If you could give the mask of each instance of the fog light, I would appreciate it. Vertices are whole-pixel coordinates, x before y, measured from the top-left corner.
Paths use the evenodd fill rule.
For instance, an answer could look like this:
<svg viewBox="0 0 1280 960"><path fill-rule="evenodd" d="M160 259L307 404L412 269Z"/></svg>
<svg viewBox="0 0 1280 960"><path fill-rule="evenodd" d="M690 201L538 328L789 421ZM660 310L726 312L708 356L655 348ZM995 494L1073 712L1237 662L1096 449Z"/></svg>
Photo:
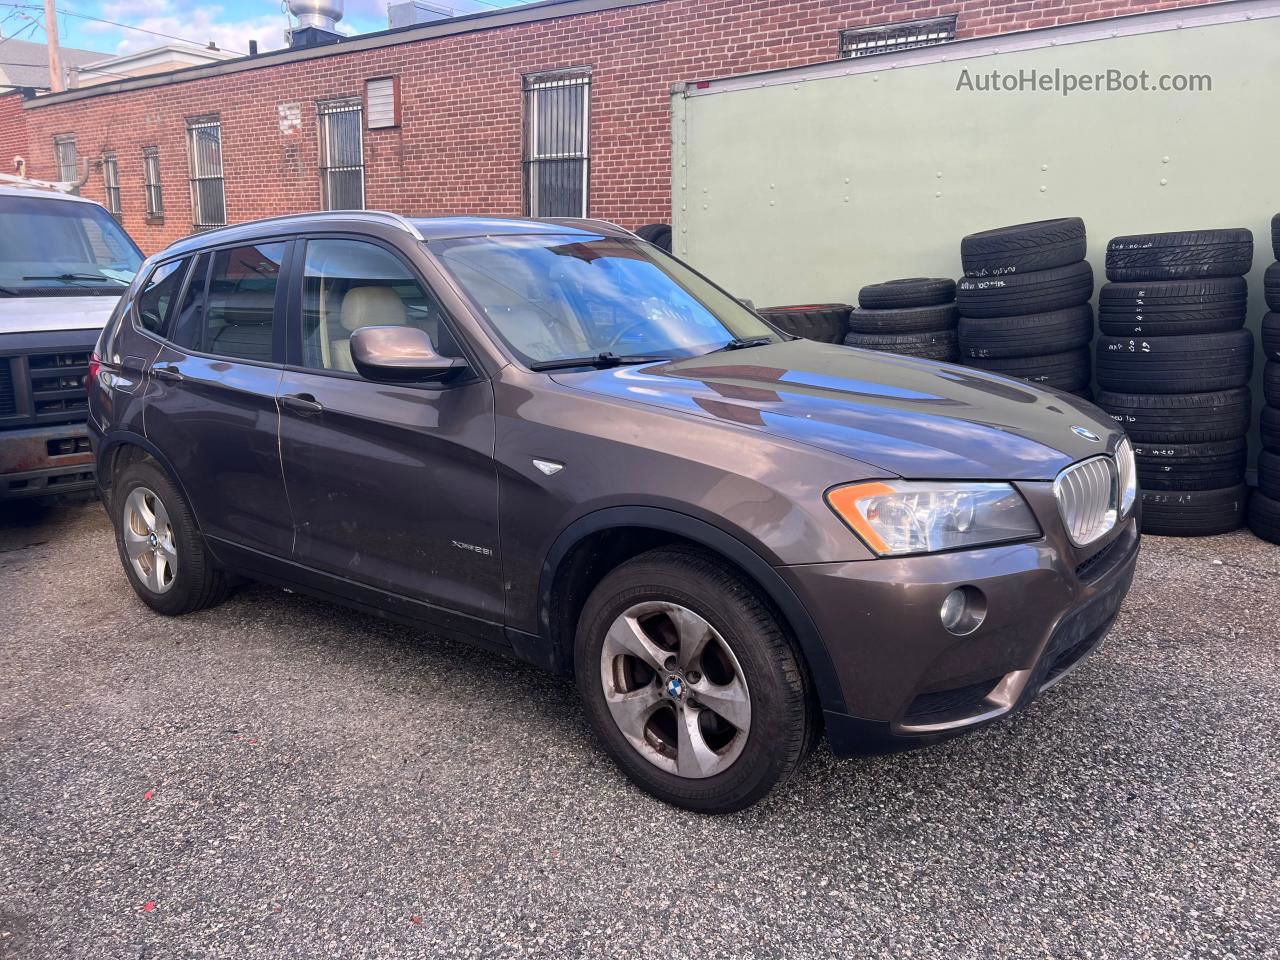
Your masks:
<svg viewBox="0 0 1280 960"><path fill-rule="evenodd" d="M941 622L947 631L959 636L970 634L982 624L986 614L986 601L984 595L974 587L966 586L951 591L942 603L940 610Z"/></svg>

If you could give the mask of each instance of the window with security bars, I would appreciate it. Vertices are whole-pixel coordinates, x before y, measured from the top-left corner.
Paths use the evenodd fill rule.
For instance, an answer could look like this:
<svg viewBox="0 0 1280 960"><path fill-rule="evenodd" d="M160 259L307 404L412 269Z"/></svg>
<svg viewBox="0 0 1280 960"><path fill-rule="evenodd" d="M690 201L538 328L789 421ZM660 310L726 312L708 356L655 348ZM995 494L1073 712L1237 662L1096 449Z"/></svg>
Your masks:
<svg viewBox="0 0 1280 960"><path fill-rule="evenodd" d="M193 225L197 230L225 225L227 221L225 197L220 120L215 117L188 120L188 145L193 217Z"/></svg>
<svg viewBox="0 0 1280 960"><path fill-rule="evenodd" d="M76 140L73 135L62 135L54 138L55 159L57 170L57 180L61 182L74 182L78 180L77 168L78 162Z"/></svg>
<svg viewBox="0 0 1280 960"><path fill-rule="evenodd" d="M118 161L115 154L105 154L102 163L102 169L105 192L106 207L112 214L119 215L122 211Z"/></svg>
<svg viewBox="0 0 1280 960"><path fill-rule="evenodd" d="M158 148L148 147L143 150L144 185L146 200L146 214L150 217L160 217L164 214Z"/></svg>
<svg viewBox="0 0 1280 960"><path fill-rule="evenodd" d="M957 15L938 17L848 29L840 33L840 58L856 58L880 53L926 46L954 40L956 35Z"/></svg>
<svg viewBox="0 0 1280 960"><path fill-rule="evenodd" d="M363 103L360 98L318 103L318 114L320 130L320 168L324 209L330 210L361 209L365 206L364 189L363 132Z"/></svg>
<svg viewBox="0 0 1280 960"><path fill-rule="evenodd" d="M586 217L588 208L589 158L589 109L590 75L586 70L524 77L524 177L526 214L535 217Z"/></svg>

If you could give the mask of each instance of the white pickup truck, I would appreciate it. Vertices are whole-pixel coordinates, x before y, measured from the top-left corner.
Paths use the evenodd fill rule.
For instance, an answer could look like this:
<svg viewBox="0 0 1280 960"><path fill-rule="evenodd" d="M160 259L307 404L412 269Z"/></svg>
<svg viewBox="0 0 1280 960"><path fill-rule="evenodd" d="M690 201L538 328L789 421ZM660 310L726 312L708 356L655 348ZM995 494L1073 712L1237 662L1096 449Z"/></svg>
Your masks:
<svg viewBox="0 0 1280 960"><path fill-rule="evenodd" d="M93 489L93 464L86 431L87 399L84 384L91 353L103 326L144 260L137 246L106 209L93 201L53 190L0 186L0 500L47 496Z"/></svg>

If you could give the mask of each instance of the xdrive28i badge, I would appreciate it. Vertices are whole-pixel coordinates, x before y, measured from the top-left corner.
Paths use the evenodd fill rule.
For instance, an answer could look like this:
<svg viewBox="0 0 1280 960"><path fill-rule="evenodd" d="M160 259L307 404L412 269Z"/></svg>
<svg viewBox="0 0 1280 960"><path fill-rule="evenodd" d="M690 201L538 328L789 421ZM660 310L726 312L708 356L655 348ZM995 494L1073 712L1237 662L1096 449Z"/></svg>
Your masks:
<svg viewBox="0 0 1280 960"><path fill-rule="evenodd" d="M1091 442L1100 442L1101 438L1093 432L1082 426L1074 425L1070 428L1076 435Z"/></svg>

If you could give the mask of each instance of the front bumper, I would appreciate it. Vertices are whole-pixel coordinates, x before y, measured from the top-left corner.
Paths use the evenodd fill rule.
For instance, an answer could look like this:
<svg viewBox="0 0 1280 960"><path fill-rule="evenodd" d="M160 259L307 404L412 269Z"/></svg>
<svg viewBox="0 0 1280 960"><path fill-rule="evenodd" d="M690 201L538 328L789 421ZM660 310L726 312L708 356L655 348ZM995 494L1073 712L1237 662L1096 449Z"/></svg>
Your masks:
<svg viewBox="0 0 1280 960"><path fill-rule="evenodd" d="M814 620L834 666L849 713L826 712L827 736L836 754L901 749L939 740L989 723L1020 708L1067 675L1106 636L1131 585L1139 548L1137 518L1131 515L1104 539L1083 549L1072 546L1062 530L1049 484L1018 484L1046 534L1032 542L906 558L779 568ZM979 629L960 638L942 628L941 603L953 589L972 586L985 596L988 614Z"/></svg>
<svg viewBox="0 0 1280 960"><path fill-rule="evenodd" d="M0 500L44 496L92 490L94 486L93 454L90 450L86 423L73 423L61 425L2 431L0 435Z"/></svg>

